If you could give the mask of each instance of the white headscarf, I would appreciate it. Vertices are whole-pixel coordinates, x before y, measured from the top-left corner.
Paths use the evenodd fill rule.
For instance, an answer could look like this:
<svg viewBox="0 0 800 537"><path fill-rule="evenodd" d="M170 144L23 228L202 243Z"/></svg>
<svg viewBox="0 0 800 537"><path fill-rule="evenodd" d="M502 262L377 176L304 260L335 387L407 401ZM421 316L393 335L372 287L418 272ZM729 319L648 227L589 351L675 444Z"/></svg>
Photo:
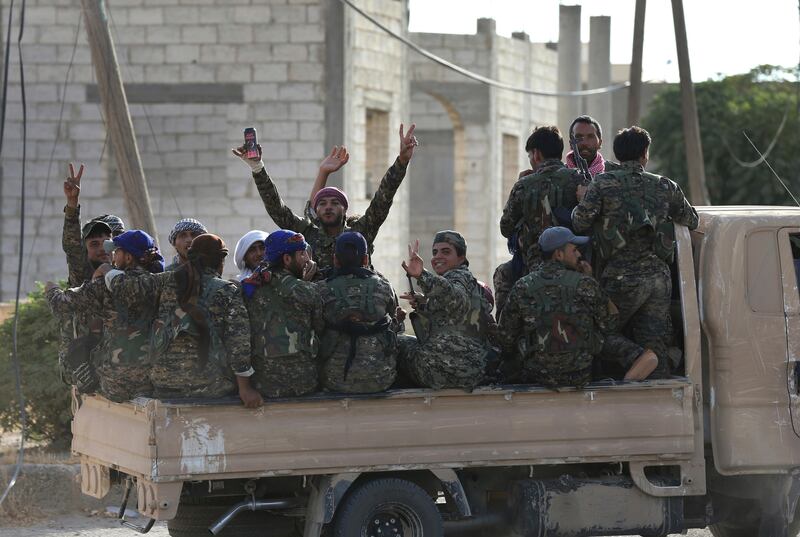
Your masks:
<svg viewBox="0 0 800 537"><path fill-rule="evenodd" d="M236 244L234 257L235 263L240 272L237 278L240 281L250 276L253 271L246 267L244 257L249 248L256 242L266 240L268 233L260 230L251 230L244 235Z"/></svg>

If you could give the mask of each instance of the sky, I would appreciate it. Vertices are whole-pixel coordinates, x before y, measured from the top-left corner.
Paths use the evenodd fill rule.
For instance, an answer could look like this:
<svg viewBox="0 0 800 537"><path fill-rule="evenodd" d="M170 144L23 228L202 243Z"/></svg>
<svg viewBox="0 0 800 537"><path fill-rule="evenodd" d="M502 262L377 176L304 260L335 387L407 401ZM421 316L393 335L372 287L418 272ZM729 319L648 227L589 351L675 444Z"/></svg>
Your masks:
<svg viewBox="0 0 800 537"><path fill-rule="evenodd" d="M800 60L800 17L797 0L761 0L757 2L726 0L683 0L693 81L701 81L723 75L743 73L758 65L765 64L796 66ZM496 19L498 35L509 36L515 31L526 31L534 42L557 41L559 4L582 5L581 35L584 42L589 41L589 16L605 15L611 16L611 62L630 64L635 6L635 0L455 0L410 0L410 32L475 34L476 20L482 16ZM643 80L679 81L671 0L647 0L643 60Z"/></svg>

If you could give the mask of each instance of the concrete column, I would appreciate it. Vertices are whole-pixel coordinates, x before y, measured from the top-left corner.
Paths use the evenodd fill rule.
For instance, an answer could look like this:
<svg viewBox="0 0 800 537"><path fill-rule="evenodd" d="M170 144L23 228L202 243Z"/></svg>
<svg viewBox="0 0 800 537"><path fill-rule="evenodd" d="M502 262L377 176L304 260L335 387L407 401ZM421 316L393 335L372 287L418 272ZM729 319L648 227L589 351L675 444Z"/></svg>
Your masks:
<svg viewBox="0 0 800 537"><path fill-rule="evenodd" d="M581 41L580 37L581 17L581 6L575 6L559 5L558 74L558 91L573 91L581 89ZM558 126L563 132L567 129L574 118L581 114L581 99L577 97L558 97Z"/></svg>
<svg viewBox="0 0 800 537"><path fill-rule="evenodd" d="M590 17L590 36L588 66L588 88L596 88L608 86L611 81L610 48L610 33L611 19L607 16ZM604 137L609 143L612 139L610 130L612 123L612 93L604 93L599 95L588 96L586 112L599 122L604 131ZM606 144L606 153L611 148Z"/></svg>

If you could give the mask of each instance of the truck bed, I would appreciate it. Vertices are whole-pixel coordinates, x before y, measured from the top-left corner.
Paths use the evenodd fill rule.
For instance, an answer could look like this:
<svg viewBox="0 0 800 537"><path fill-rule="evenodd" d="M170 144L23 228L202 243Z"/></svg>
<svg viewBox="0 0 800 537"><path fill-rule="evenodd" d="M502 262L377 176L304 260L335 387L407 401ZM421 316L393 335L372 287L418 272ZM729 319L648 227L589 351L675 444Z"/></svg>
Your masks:
<svg viewBox="0 0 800 537"><path fill-rule="evenodd" d="M483 386L472 391L394 390L381 394L365 396L322 394L299 398L267 401L263 408L247 411L237 400L207 401L163 401L144 398L118 405L99 396L83 396L73 422L73 451L88 463L116 469L155 483L246 477L323 474L403 469L625 461L690 461L695 445L695 391L688 379L676 377L662 381L593 383L582 390L566 388L557 392L538 386Z"/></svg>

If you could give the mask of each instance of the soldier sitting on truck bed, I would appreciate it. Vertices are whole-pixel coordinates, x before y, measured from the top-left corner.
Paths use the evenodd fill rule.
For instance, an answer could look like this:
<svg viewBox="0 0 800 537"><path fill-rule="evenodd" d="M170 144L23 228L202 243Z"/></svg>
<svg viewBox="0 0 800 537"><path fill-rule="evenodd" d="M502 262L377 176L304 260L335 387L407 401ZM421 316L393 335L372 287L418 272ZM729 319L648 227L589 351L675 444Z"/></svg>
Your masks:
<svg viewBox="0 0 800 537"><path fill-rule="evenodd" d="M591 231L604 268L600 280L601 286L619 309L621 330L638 344L653 349L659 357L659 366L653 376L663 377L671 375L668 347L673 335L669 311L672 288L669 265L674 255L674 223L686 225L690 230L698 226L698 214L686 199L680 187L670 179L646 172L651 138L646 130L634 126L618 132L613 144L614 152L621 165L620 169L598 175L588 187L579 190L580 203L573 212L573 226L578 233Z"/></svg>
<svg viewBox="0 0 800 537"><path fill-rule="evenodd" d="M503 369L514 382L535 383L551 387L564 386L582 387L592 380L594 358L602 354L624 367L626 380L644 380L655 368L658 361L653 351L645 350L613 332L616 326L617 311L591 275L591 268L581 257L578 246L588 243L589 238L575 236L568 228L553 227L544 231L538 241L544 260L534 271L519 280L512 289L498 325L505 363Z"/></svg>
<svg viewBox="0 0 800 537"><path fill-rule="evenodd" d="M397 336L396 338L398 300L394 290L387 280L368 268L367 242L361 234L356 232L346 232L337 237L334 256L335 269L332 275L319 284L322 299L325 328L320 345L321 379L323 388L328 391L348 393L373 393L388 389L396 379Z"/></svg>
<svg viewBox="0 0 800 537"><path fill-rule="evenodd" d="M207 397L214 398L238 393L244 405L251 409L261 404L261 397L251 386L249 377L254 373L250 363L250 337L244 305L238 287L233 283L221 278L227 250L223 241L214 234L202 234L194 239L187 252L187 261L175 270L156 275L109 274L110 288L113 295L127 296L134 294L158 305L158 313L150 334L154 356L150 376L155 389L155 396L161 398Z"/></svg>
<svg viewBox="0 0 800 537"><path fill-rule="evenodd" d="M285 397L298 396L314 392L318 386L318 335L322 332L321 301L318 287L310 281L316 276L316 266L309 256L309 246L302 234L289 230L276 230L265 239L265 260L267 264L260 267L249 277L241 282L250 323L253 364L255 369L254 384L261 394L267 397Z"/></svg>
<svg viewBox="0 0 800 537"><path fill-rule="evenodd" d="M142 395L150 395L152 388L149 376L150 368L149 337L151 324L155 313L156 303L145 296L135 293L109 294L105 274L122 273L135 277L141 274L163 271L163 260L152 238L145 232L138 230L130 230L105 242L106 251L113 254L114 271L109 264L101 265L96 272L96 279L86 282L79 287L64 291L51 282L47 283L46 297L55 315L63 315L78 311L90 312L104 320L103 336L98 346L92 350L92 364L96 370L84 370L83 375L92 376L96 371L100 394L118 403ZM87 378L81 383L86 386L93 384Z"/></svg>
<svg viewBox="0 0 800 537"><path fill-rule="evenodd" d="M419 242L409 246L409 260L402 263L407 275L415 278L423 294L413 292L400 296L409 301L414 311L410 316L417 337L400 336L399 369L419 386L437 389L448 388L471 389L484 380L487 363L492 352L487 335L492 310L481 286L470 271L466 257L467 246L464 237L453 230L439 231L434 237L431 264L435 274L425 270L422 258L418 255Z"/></svg>

